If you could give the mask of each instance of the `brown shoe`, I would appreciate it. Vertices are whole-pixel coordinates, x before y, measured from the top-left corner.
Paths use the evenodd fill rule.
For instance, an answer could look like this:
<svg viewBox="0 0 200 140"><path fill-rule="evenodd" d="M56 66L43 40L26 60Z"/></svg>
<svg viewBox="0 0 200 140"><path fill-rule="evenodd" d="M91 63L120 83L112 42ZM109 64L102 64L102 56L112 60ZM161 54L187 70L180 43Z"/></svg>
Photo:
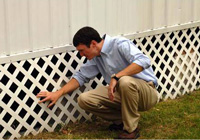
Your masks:
<svg viewBox="0 0 200 140"><path fill-rule="evenodd" d="M132 133L128 133L130 132L125 131L117 137L119 138L117 139L136 139L140 136L139 131L139 130L137 127Z"/></svg>

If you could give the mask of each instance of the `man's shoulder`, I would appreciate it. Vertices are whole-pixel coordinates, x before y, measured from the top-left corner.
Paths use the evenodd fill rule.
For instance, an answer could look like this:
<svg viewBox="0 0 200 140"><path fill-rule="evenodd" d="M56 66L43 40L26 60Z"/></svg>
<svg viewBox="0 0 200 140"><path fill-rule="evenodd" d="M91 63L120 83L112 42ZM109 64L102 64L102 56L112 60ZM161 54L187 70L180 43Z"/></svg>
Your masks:
<svg viewBox="0 0 200 140"><path fill-rule="evenodd" d="M119 45L124 43L128 41L130 41L130 40L122 36L114 36L116 37L112 37L110 40L110 41L112 44Z"/></svg>

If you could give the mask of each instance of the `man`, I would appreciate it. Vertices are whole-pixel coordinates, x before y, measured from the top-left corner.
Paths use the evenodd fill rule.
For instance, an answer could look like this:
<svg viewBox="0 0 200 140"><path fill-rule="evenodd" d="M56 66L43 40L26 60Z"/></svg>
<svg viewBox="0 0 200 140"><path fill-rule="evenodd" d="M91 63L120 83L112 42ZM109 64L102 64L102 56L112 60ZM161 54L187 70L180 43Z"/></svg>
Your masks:
<svg viewBox="0 0 200 140"><path fill-rule="evenodd" d="M40 92L36 97L45 97L40 103L45 101L50 100L51 102L48 107L54 105L59 98L64 94L68 93L76 89L93 78L100 72L109 86L100 86L93 90L83 93L79 96L78 101L79 106L85 110L94 114L95 115L107 120L113 121L113 124L109 126L109 130L124 130L122 134L119 135L119 138L129 139L128 138L134 139L139 137L138 120L139 122L140 115L138 111L144 111L148 110L154 106L157 102L158 98L157 93L155 86L157 86L157 80L154 74L150 63L150 59L145 55L129 40L125 38L121 37L116 37L112 38L106 34L102 39L96 30L90 27L83 27L76 33L73 39L73 43L76 48L79 52L81 56L85 56L88 60L85 64L81 66L80 70L73 75L71 80L63 87L59 90L55 92Z"/></svg>

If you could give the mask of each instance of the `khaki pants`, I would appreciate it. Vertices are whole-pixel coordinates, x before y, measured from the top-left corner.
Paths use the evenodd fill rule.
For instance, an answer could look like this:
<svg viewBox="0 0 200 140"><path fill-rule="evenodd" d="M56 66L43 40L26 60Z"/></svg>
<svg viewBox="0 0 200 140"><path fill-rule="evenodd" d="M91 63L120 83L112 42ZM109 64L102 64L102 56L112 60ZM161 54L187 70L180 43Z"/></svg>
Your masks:
<svg viewBox="0 0 200 140"><path fill-rule="evenodd" d="M100 86L95 89L81 94L78 99L78 103L80 107L89 112L104 119L116 122L123 122L124 126L124 130L128 130L126 131L130 132L134 131L137 128L140 116L139 112L137 111L146 111L153 107L157 102L158 101L158 97L157 92L155 88L152 83L153 82L147 82L143 80L134 78L129 76L124 76L120 78L116 87L116 91L113 96L115 96L114 101L110 101L108 97L108 92L107 87L103 86Z"/></svg>

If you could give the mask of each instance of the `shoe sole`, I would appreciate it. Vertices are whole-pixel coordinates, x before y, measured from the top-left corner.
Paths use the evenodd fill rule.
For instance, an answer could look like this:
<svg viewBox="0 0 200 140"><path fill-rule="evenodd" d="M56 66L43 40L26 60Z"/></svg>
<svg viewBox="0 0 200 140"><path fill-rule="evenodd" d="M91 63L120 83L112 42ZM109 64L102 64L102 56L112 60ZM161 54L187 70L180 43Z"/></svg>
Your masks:
<svg viewBox="0 0 200 140"><path fill-rule="evenodd" d="M140 133L137 133L135 137L133 138L130 139L136 139L140 137ZM118 137L116 138L113 139L122 139Z"/></svg>

